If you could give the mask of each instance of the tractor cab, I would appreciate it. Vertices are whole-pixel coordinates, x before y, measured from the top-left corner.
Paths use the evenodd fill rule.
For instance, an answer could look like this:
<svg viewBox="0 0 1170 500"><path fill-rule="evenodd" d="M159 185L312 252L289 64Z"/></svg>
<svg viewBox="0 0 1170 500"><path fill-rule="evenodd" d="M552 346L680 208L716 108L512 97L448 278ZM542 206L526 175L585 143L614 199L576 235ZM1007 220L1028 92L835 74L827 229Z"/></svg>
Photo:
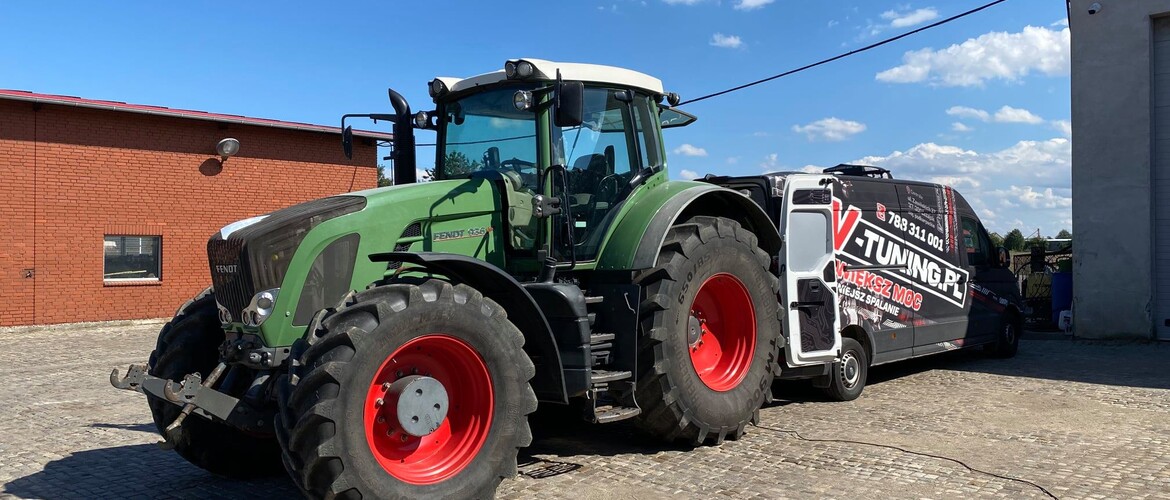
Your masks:
<svg viewBox="0 0 1170 500"><path fill-rule="evenodd" d="M632 192L665 169L665 156L661 138L662 120L667 119L672 127L690 123L695 118L659 105L668 97L658 79L631 70L598 65L550 62L536 59L508 60L502 70L464 79L441 77L430 81L429 92L437 108L414 117L415 126L437 131L434 181L481 178L501 181L507 221L504 238L512 270L551 260L585 268L595 261L607 230Z"/></svg>

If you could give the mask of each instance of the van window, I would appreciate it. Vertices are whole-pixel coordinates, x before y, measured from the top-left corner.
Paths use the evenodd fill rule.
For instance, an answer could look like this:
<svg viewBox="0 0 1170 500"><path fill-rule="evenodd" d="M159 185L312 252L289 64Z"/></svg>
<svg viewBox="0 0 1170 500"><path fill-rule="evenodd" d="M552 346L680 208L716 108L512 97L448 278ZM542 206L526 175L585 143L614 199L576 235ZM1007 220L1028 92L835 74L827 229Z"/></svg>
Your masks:
<svg viewBox="0 0 1170 500"><path fill-rule="evenodd" d="M992 251L989 238L978 221L967 217L962 217L963 231L963 237L964 245L967 250L968 260L968 265L975 266L982 266L989 265L993 262Z"/></svg>
<svg viewBox="0 0 1170 500"><path fill-rule="evenodd" d="M795 211L790 214L788 233L789 256L788 261L788 267L792 270L798 272L807 272L816 270L821 259L832 251L829 234L829 222L825 214L821 212L811 212Z"/></svg>

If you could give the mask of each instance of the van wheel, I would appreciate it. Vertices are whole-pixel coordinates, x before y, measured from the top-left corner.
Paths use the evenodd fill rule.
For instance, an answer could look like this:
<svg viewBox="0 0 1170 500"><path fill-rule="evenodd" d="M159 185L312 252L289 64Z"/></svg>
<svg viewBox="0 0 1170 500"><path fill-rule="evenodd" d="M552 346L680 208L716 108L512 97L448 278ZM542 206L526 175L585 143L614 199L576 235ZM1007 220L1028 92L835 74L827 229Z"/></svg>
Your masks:
<svg viewBox="0 0 1170 500"><path fill-rule="evenodd" d="M830 383L825 389L826 396L835 401L850 401L859 397L863 390L867 380L869 362L868 357L862 345L852 338L842 338L842 356L840 360L833 363L830 375Z"/></svg>
<svg viewBox="0 0 1170 500"><path fill-rule="evenodd" d="M697 217L671 228L661 248L657 266L636 279L646 293L641 308L642 333L639 338L639 367L644 370L639 377L635 395L644 410L637 422L644 431L667 441L680 441L695 445L739 438L768 395L773 376L779 331L778 307L775 297L779 280L767 270L771 259L757 244L756 236L730 219Z"/></svg>
<svg viewBox="0 0 1170 500"><path fill-rule="evenodd" d="M996 342L988 346L989 354L994 357L999 358L1010 358L1015 356L1018 350L1021 327L1019 320L1013 315L1003 317L998 329Z"/></svg>

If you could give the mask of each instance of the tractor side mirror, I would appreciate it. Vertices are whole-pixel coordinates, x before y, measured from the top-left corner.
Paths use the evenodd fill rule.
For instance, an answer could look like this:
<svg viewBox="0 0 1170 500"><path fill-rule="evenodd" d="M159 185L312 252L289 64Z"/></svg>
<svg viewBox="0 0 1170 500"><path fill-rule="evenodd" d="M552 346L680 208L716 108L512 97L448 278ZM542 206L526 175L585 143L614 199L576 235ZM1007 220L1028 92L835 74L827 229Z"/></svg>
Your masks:
<svg viewBox="0 0 1170 500"><path fill-rule="evenodd" d="M556 87L556 105L554 123L557 127L577 127L583 123L584 91L583 83L579 81L572 82L557 82Z"/></svg>
<svg viewBox="0 0 1170 500"><path fill-rule="evenodd" d="M997 267L1002 268L1010 268L1010 255L1006 248L1000 245L997 249L997 260L998 264Z"/></svg>
<svg viewBox="0 0 1170 500"><path fill-rule="evenodd" d="M344 153L347 159L352 159L352 152L353 148L352 139L353 141L352 126L346 126L342 133L342 144Z"/></svg>

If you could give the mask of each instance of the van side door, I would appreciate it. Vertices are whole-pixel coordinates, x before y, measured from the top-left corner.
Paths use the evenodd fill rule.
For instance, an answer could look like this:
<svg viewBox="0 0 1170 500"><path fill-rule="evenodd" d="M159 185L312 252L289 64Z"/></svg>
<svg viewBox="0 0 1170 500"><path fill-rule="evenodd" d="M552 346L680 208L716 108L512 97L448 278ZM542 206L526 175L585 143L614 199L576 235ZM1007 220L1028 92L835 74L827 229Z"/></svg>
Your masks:
<svg viewBox="0 0 1170 500"><path fill-rule="evenodd" d="M905 242L910 251L905 274L922 297L921 306L916 310L913 354L917 356L961 347L967 330L970 303L968 290L971 274L962 255L961 235L955 192L949 187L935 184L905 183L899 189L906 219Z"/></svg>
<svg viewBox="0 0 1170 500"><path fill-rule="evenodd" d="M782 202L780 228L784 241L780 254L780 300L784 329L790 343L785 351L789 366L803 366L834 361L840 352L841 344L832 232L832 179L828 175L797 175L786 178Z"/></svg>

